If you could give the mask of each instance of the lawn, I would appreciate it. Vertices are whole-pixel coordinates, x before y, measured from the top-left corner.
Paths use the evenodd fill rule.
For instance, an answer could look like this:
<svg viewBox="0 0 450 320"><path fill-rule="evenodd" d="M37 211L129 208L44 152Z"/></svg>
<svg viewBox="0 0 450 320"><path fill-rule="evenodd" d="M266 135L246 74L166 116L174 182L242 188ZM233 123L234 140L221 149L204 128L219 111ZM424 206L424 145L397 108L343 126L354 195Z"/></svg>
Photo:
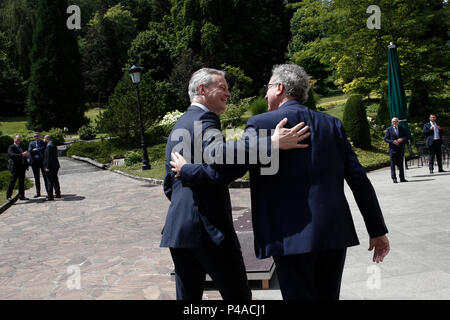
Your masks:
<svg viewBox="0 0 450 320"><path fill-rule="evenodd" d="M7 117L9 118L0 117L0 130L4 136L5 135L14 136L18 134L22 134L28 131L26 127L26 117Z"/></svg>
<svg viewBox="0 0 450 320"><path fill-rule="evenodd" d="M96 126L95 120L99 114L104 110L100 108L93 108L86 111L85 115L90 121L90 125L94 127Z"/></svg>

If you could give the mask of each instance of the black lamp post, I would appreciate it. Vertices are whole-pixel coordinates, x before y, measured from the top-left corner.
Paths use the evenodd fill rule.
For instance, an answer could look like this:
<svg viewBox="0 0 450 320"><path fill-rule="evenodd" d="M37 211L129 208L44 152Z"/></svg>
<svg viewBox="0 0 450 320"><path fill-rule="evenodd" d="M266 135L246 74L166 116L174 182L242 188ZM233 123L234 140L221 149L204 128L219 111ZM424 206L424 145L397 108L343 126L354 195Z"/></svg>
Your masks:
<svg viewBox="0 0 450 320"><path fill-rule="evenodd" d="M143 170L147 170L151 169L151 167L146 147L144 139L144 131L142 117L142 109L140 100L139 89L139 82L140 84L142 78L142 74L141 70L138 66L134 65L129 70L132 80L132 81L136 86L138 104L138 108L140 127L141 140L142 154L142 164L143 162L142 168Z"/></svg>

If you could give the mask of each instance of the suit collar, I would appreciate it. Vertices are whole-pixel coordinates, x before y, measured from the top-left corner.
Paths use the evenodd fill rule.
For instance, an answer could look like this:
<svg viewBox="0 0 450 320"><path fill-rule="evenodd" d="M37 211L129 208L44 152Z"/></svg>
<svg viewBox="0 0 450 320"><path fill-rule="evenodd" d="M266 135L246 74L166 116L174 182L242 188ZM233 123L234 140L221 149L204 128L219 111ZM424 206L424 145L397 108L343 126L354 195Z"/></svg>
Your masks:
<svg viewBox="0 0 450 320"><path fill-rule="evenodd" d="M296 99L291 99L293 100L290 100L286 102L281 105L280 105L278 109L287 107L296 106L302 106L300 102Z"/></svg>
<svg viewBox="0 0 450 320"><path fill-rule="evenodd" d="M189 111L204 112L205 112L202 108L196 105L192 105L186 110Z"/></svg>

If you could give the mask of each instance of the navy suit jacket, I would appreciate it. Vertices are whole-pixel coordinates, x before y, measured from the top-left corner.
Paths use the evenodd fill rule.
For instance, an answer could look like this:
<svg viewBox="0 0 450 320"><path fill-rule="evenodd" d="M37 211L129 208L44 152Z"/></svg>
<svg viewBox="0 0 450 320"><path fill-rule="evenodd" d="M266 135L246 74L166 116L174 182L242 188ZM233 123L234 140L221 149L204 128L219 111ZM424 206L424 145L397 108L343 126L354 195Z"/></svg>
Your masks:
<svg viewBox="0 0 450 320"><path fill-rule="evenodd" d="M424 134L426 138L425 139L426 146L431 147L432 143L433 145L434 137L434 130L437 130L439 129L436 128L433 130L429 129L431 128L431 123L429 122L427 123L425 123L423 129L423 134ZM443 130L439 130L439 132L440 137L442 138L442 136ZM436 122L436 126L440 124Z"/></svg>
<svg viewBox="0 0 450 320"><path fill-rule="evenodd" d="M34 160L36 160L35 157L38 156L39 156L39 160L42 162L44 159L44 155L46 147L46 145L45 141L41 140L40 139L40 143L41 145L39 149L37 146L37 141L31 141L28 148L28 152L30 153L29 162L30 165L32 165ZM38 150L34 151L32 150L36 148Z"/></svg>
<svg viewBox="0 0 450 320"><path fill-rule="evenodd" d="M406 132L404 128L400 126L398 126L398 135L396 134L393 126L390 126L386 131L384 141L388 143L389 143L389 152L392 153L399 153L397 152L403 153L404 151L404 147L407 139L406 134ZM393 144L394 140L398 140L400 138L404 139L403 140L402 144L397 145Z"/></svg>
<svg viewBox="0 0 450 320"><path fill-rule="evenodd" d="M206 112L197 106L190 106L186 112L179 118L170 135L166 147L166 170L163 187L166 196L171 201L164 225L160 247L181 248L200 248L204 246L202 239L202 233L206 232L213 242L218 245L227 237L240 246L233 226L232 212L229 192L227 184L216 184L212 186L194 186L187 184L183 184L181 180L176 178L171 169L171 152L178 151L186 158L188 154L194 161L194 121L201 121L201 134L211 129L221 130L220 120L216 114L210 111ZM185 136L173 140L175 132L180 130ZM207 146L208 142L201 143L203 148ZM183 150L175 149L181 144Z"/></svg>
<svg viewBox="0 0 450 320"><path fill-rule="evenodd" d="M58 158L58 153L56 145L51 141L47 144L44 155L43 169L50 169L48 170L53 171L60 168L60 166Z"/></svg>
<svg viewBox="0 0 450 320"><path fill-rule="evenodd" d="M28 169L28 164L27 160L23 156L21 150L14 144L13 144L9 146L8 151L8 158L9 168L11 172L14 172L24 170L24 171Z"/></svg>
<svg viewBox="0 0 450 320"><path fill-rule="evenodd" d="M388 233L374 189L350 144L340 120L326 114L314 111L302 105L297 100L290 100L281 106L278 110L254 116L248 120L247 126L257 129L272 129L285 117L289 118L286 127L292 127L303 120L310 128L310 148L280 151L280 168L276 175L261 175L258 166L250 166L251 196L252 217L256 256L261 259L271 256L290 255L330 249L343 248L359 244L349 206L344 193L344 179L349 184L364 220L366 227L371 238ZM213 170L209 167L194 165L184 165L181 171L181 178L185 183L210 184L220 175L227 176L227 170ZM231 174L230 180L234 178Z"/></svg>

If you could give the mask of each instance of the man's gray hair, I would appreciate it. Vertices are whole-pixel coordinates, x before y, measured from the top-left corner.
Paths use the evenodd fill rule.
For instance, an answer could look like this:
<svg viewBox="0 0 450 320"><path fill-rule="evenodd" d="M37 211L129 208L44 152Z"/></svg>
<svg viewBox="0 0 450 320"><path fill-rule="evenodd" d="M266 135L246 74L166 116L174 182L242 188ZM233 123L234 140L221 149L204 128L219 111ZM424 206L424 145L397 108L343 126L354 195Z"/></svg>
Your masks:
<svg viewBox="0 0 450 320"><path fill-rule="evenodd" d="M52 140L52 136L50 135L45 135L44 139Z"/></svg>
<svg viewBox="0 0 450 320"><path fill-rule="evenodd" d="M188 93L190 98L191 103L192 102L194 98L198 96L198 87L202 84L203 84L207 87L214 82L213 74L214 75L218 75L224 77L225 77L225 72L218 70L210 68L202 68L195 72L192 76L189 83Z"/></svg>
<svg viewBox="0 0 450 320"><path fill-rule="evenodd" d="M282 83L286 91L286 95L292 97L297 98L300 102L304 103L308 98L308 92L310 88L309 81L309 77L303 68L295 64L284 64L280 65L275 65L272 70L272 84Z"/></svg>

